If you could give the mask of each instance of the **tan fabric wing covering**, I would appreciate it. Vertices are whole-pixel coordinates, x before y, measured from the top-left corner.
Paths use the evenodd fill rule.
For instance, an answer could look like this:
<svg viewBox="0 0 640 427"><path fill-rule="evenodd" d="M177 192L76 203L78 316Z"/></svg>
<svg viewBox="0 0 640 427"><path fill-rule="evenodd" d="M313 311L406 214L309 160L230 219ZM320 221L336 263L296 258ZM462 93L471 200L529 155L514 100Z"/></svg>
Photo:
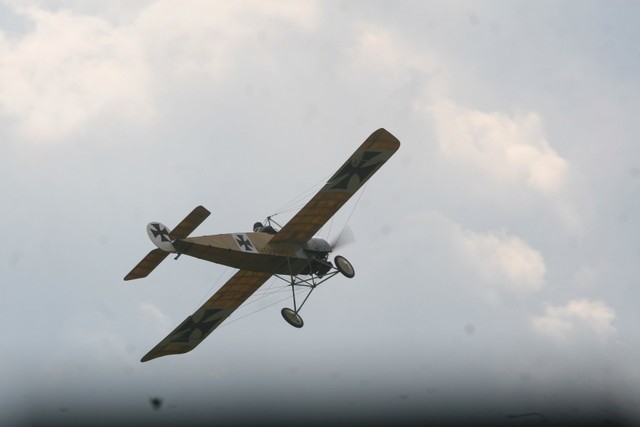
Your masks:
<svg viewBox="0 0 640 427"><path fill-rule="evenodd" d="M194 349L215 329L262 285L271 277L271 273L260 273L240 270L191 316L186 319L179 326L142 358L141 362L168 355L185 353Z"/></svg>
<svg viewBox="0 0 640 427"><path fill-rule="evenodd" d="M394 136L384 129L379 129L372 134L354 153L340 169L331 177L327 183L273 238L272 242L295 242L304 243L313 237L322 227L365 183L399 148L400 143Z"/></svg>
<svg viewBox="0 0 640 427"><path fill-rule="evenodd" d="M189 214L173 229L169 235L171 240L187 238L210 214L208 210L202 206L198 206Z"/></svg>
<svg viewBox="0 0 640 427"><path fill-rule="evenodd" d="M270 240L274 243L283 242L295 242L303 244L313 237L320 229L364 184L399 148L400 144L396 138L384 129L379 129L372 134L337 171L320 191ZM146 355L142 358L142 362L166 355L185 353L195 348L232 313L271 277L271 273L240 270L191 316L186 319L173 331ZM209 215L209 211L199 205L169 234L172 240L185 238ZM166 257L167 253L157 249L147 255L125 279L144 277Z"/></svg>
<svg viewBox="0 0 640 427"><path fill-rule="evenodd" d="M170 254L160 249L155 249L150 252L125 276L124 280L126 281L146 277Z"/></svg>

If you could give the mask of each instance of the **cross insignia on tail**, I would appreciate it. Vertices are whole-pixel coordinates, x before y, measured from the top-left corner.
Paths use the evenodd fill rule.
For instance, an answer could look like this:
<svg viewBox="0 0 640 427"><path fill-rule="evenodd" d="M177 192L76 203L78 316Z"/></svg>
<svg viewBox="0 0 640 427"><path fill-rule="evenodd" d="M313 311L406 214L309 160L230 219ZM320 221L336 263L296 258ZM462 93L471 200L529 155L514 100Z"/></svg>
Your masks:
<svg viewBox="0 0 640 427"><path fill-rule="evenodd" d="M153 227L151 230L155 238L160 237L161 241L166 242L171 241L169 237L169 233L167 229L161 224L157 223L152 223L151 226Z"/></svg>
<svg viewBox="0 0 640 427"><path fill-rule="evenodd" d="M386 130L381 128L372 133L355 151L304 206L277 232L257 222L252 231L189 237L192 231L211 213L201 205L193 209L172 231L159 222L147 223L146 233L157 248L152 250L125 276L124 281L146 277L171 253L177 254L175 258L185 255L239 269L229 280L193 314L185 320L142 358L142 362L169 355L187 353L195 348L274 275L289 284L292 292L294 309L283 308L281 314L288 323L297 328L303 327L304 322L298 313L315 287L338 274L350 278L354 277L354 268L345 258L338 255L334 259L335 266L328 259L335 246L322 239L312 239L351 198L400 147L400 142ZM309 292L299 304L296 300L296 290L304 286Z"/></svg>

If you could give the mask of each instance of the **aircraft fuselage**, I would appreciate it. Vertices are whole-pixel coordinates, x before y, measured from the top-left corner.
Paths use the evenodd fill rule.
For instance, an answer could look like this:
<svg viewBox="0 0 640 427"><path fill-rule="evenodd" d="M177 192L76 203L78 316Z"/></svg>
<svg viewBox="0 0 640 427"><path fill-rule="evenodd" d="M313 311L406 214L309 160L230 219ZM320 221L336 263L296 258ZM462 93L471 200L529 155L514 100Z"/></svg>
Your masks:
<svg viewBox="0 0 640 427"><path fill-rule="evenodd" d="M328 242L318 238L314 238L304 245L284 242L272 243L273 234L261 232L234 233L192 237L177 240L172 243L178 253L243 270L266 272L273 274L303 274L309 269L310 259L313 264L326 257L330 249Z"/></svg>

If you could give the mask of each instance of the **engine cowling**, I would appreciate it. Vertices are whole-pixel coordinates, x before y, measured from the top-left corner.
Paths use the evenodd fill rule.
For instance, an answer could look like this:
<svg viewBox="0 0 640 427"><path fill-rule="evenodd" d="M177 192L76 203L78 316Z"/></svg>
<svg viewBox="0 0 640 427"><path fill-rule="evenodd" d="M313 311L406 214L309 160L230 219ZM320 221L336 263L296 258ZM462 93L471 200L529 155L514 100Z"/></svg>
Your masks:
<svg viewBox="0 0 640 427"><path fill-rule="evenodd" d="M164 251L169 252L176 252L176 250L172 243L170 236L171 230L167 227L160 223L156 222L152 222L147 225L147 232L150 239L158 248Z"/></svg>
<svg viewBox="0 0 640 427"><path fill-rule="evenodd" d="M317 237L313 237L304 245L304 250L321 253L327 253L332 251L331 245L325 240Z"/></svg>

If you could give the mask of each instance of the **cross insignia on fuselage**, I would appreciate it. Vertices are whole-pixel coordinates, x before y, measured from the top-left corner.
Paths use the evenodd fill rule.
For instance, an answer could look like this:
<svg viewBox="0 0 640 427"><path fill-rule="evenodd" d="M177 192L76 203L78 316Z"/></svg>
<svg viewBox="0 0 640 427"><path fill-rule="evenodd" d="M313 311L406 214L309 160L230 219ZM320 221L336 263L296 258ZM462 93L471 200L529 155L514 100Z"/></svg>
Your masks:
<svg viewBox="0 0 640 427"><path fill-rule="evenodd" d="M239 234L234 236L235 239L238 245L243 251L250 252L256 252L256 250L252 243L243 235Z"/></svg>
<svg viewBox="0 0 640 427"><path fill-rule="evenodd" d="M337 189L348 190L351 179L354 175L358 177L358 186L368 179L381 164L382 160L366 164L380 154L380 152L374 151L367 151L362 154L362 157L353 164L351 160L341 168L335 175L331 189Z"/></svg>
<svg viewBox="0 0 640 427"><path fill-rule="evenodd" d="M165 227L158 223L152 223L151 226L152 226L151 231L156 239L159 235L161 240L161 241L165 242L166 241L171 241L169 237L169 233L167 229Z"/></svg>

